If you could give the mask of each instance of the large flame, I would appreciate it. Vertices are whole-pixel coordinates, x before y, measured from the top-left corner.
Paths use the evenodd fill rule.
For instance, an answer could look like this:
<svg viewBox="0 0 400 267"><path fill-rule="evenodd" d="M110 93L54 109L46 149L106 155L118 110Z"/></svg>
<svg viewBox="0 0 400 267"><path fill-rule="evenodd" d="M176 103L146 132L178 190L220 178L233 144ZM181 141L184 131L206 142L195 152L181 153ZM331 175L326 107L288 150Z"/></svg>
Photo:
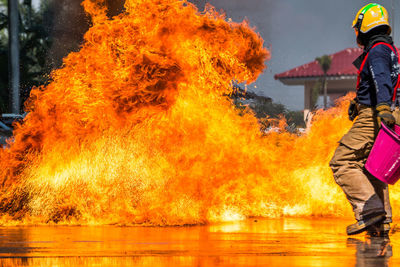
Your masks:
<svg viewBox="0 0 400 267"><path fill-rule="evenodd" d="M93 25L85 36L85 41L80 51L67 57L62 68L53 72L51 84L33 90L26 108L29 113L23 123L17 127L7 149L0 151L2 188L0 207L4 221L12 218L15 222L101 224L117 223L123 224L180 225L240 219L251 216L349 216L351 211L339 187L334 183L328 163L340 137L351 125L345 117L344 101L335 108L316 114L310 133L301 137L285 132L262 135L257 121L250 111L241 116L226 96L232 91L231 81L251 83L262 72L269 53L263 46L263 40L245 23L229 23L209 6L201 14L190 2L175 0L126 0L125 13L109 20L103 1L85 0L83 5L92 18Z"/></svg>

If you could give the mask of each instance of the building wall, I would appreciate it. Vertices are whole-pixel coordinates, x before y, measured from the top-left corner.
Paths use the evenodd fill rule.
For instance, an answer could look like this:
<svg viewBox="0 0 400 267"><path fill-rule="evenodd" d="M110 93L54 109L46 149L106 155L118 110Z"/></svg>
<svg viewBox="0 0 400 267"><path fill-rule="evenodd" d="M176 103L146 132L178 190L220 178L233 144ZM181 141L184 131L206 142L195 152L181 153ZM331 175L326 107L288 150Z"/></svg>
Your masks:
<svg viewBox="0 0 400 267"><path fill-rule="evenodd" d="M333 102L339 98L345 95L350 92L355 92L356 84L356 79L354 78L346 79L334 78L330 78L327 80L328 98ZM309 114L312 110L312 103L311 99L312 89L318 81L318 79L314 79L312 80L304 81L304 119L306 122L310 118L310 114Z"/></svg>

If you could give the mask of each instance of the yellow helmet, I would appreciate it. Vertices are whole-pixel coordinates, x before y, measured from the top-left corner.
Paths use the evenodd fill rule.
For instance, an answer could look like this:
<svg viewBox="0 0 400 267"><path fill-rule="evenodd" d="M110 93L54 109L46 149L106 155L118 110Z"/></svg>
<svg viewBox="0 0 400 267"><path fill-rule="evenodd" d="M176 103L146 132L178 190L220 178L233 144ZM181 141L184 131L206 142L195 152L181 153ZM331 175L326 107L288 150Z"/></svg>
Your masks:
<svg viewBox="0 0 400 267"><path fill-rule="evenodd" d="M361 8L358 12L353 22L352 27L362 33L366 33L377 26L386 25L389 27L389 35L391 30L388 20L388 13L386 9L382 6L375 3L371 3Z"/></svg>

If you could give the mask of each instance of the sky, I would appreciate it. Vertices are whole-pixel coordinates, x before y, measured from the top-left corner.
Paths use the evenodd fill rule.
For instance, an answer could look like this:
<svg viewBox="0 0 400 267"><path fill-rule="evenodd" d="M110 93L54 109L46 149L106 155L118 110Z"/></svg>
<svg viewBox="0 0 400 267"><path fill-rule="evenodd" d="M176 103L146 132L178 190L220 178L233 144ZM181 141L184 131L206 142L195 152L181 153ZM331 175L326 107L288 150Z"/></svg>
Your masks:
<svg viewBox="0 0 400 267"><path fill-rule="evenodd" d="M354 30L350 27L358 9L371 2L359 0L248 0L207 0L219 10L224 10L228 18L238 22L246 18L264 40L266 47L270 48L272 58L266 62L267 68L254 85L250 85L247 89L262 95L270 97L276 102L281 103L291 110L302 110L304 106L303 86L287 86L273 79L274 75L315 60L315 58L326 54L332 54L349 47L356 47ZM400 4L398 0L387 0L385 1L374 1L383 5L388 11L390 17L392 12L392 1L397 14L400 14ZM400 15L395 17L394 32L394 42L400 45ZM201 9L204 4L205 0L194 0Z"/></svg>
<svg viewBox="0 0 400 267"><path fill-rule="evenodd" d="M302 110L304 106L303 86L287 86L278 81L274 80L273 76L277 74L312 61L317 57L327 54L332 54L349 47L356 47L354 31L351 27L352 22L358 10L370 2L363 0L254 0L189 0L195 3L202 11L206 2L212 4L216 9L225 11L227 17L237 22L247 19L264 40L264 44L271 50L271 59L266 63L267 68L254 85L249 85L248 90L270 97L276 102L281 103L291 110ZM399 15L400 5L399 0L380 0L374 1L383 5L392 16L392 4ZM394 42L400 45L400 15L396 16L394 26ZM34 5L38 4L41 0L33 0Z"/></svg>
<svg viewBox="0 0 400 267"><path fill-rule="evenodd" d="M35 8L39 7L40 3L40 0L32 0L32 4Z"/></svg>

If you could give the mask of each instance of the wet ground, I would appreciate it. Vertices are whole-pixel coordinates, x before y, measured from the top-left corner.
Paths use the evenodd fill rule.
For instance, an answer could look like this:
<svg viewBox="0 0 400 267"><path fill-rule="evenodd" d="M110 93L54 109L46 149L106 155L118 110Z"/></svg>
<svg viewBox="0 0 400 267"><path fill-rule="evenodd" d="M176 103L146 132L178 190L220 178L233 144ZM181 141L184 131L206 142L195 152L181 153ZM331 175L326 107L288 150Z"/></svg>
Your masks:
<svg viewBox="0 0 400 267"><path fill-rule="evenodd" d="M118 227L114 226L88 227L73 226L7 227L0 228L0 266L168 266L319 266L400 266L400 233L394 233L389 240L381 238L367 238L363 234L348 238L344 232L346 225L353 221L314 218L306 219L294 219L256 219L204 226L180 227Z"/></svg>

